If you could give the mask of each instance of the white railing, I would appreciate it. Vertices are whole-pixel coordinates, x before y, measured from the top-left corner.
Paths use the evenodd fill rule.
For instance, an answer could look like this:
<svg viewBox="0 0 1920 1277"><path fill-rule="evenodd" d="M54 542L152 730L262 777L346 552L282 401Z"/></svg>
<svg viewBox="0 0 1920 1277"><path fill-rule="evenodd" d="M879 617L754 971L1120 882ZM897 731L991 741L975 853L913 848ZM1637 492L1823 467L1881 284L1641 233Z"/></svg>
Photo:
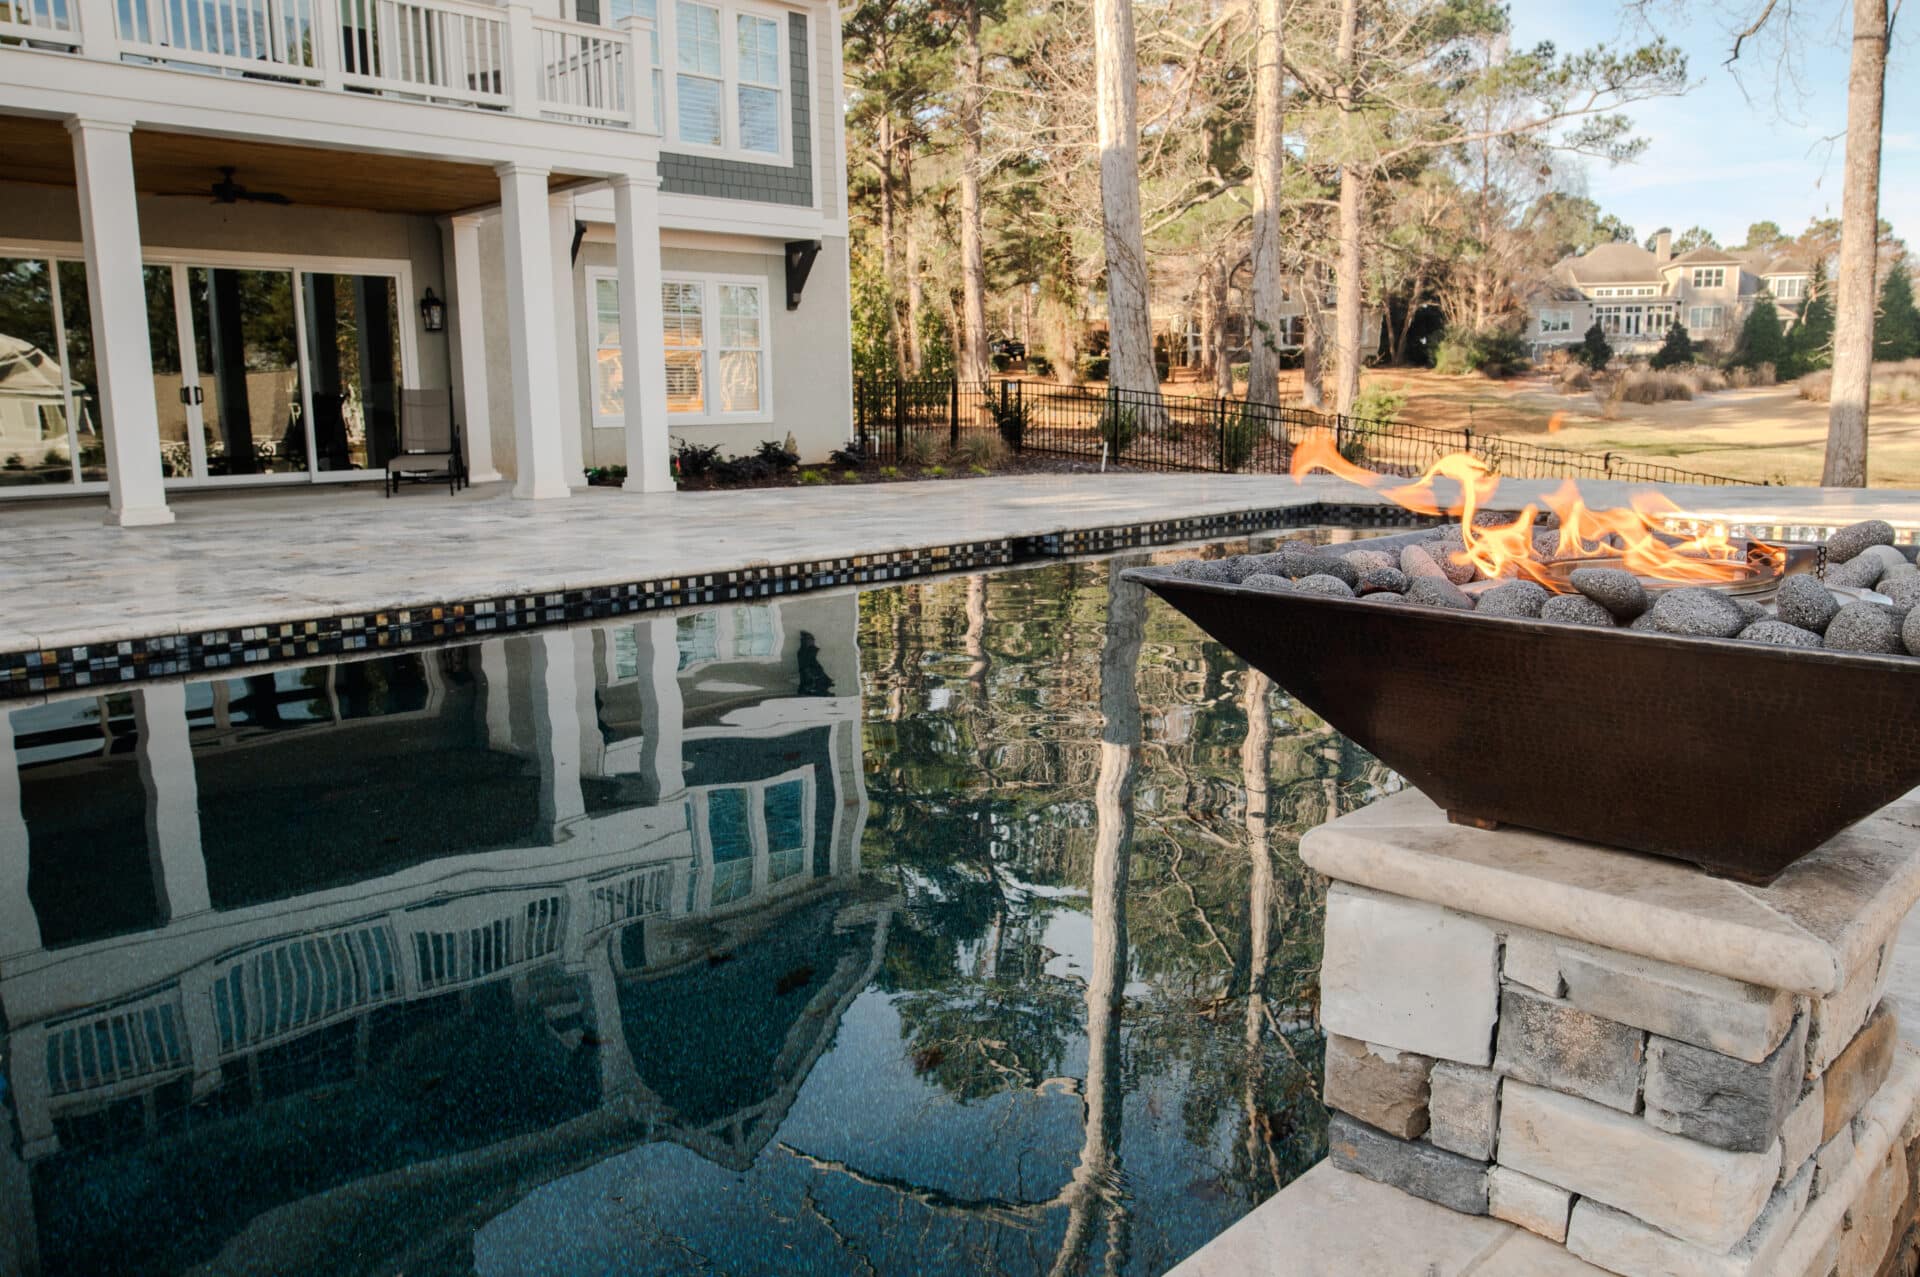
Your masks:
<svg viewBox="0 0 1920 1277"><path fill-rule="evenodd" d="M474 926L451 931L416 931L412 934L418 988L422 991L442 991L470 985L556 953L561 946L565 924L565 896L551 894L532 901L522 909Z"/></svg>
<svg viewBox="0 0 1920 1277"><path fill-rule="evenodd" d="M592 916L589 930L596 932L612 926L668 912L673 871L671 866L664 866L591 886Z"/></svg>
<svg viewBox="0 0 1920 1277"><path fill-rule="evenodd" d="M120 0L114 5L120 54L199 66L263 77L308 81L322 78L318 54L322 27L316 25L316 0ZM325 0L317 0L319 12L325 12Z"/></svg>
<svg viewBox="0 0 1920 1277"><path fill-rule="evenodd" d="M80 1019L48 1025L46 1043L48 1093L54 1097L92 1093L187 1068L188 1050L178 988L170 988Z"/></svg>
<svg viewBox="0 0 1920 1277"><path fill-rule="evenodd" d="M578 121L626 126L633 120L629 100L628 46L626 36L603 27L569 21L542 18L535 20L540 72L539 99L542 113Z"/></svg>
<svg viewBox="0 0 1920 1277"><path fill-rule="evenodd" d="M79 0L0 0L0 39L20 39L67 49L77 48L80 42L75 19L75 6Z"/></svg>
<svg viewBox="0 0 1920 1277"><path fill-rule="evenodd" d="M509 107L507 55L508 28L502 9L442 0L334 0L339 5L341 82L351 87L482 106Z"/></svg>
<svg viewBox="0 0 1920 1277"><path fill-rule="evenodd" d="M300 937L230 958L217 967L212 992L220 1051L224 1055L270 1045L403 996L398 947L384 920Z"/></svg>

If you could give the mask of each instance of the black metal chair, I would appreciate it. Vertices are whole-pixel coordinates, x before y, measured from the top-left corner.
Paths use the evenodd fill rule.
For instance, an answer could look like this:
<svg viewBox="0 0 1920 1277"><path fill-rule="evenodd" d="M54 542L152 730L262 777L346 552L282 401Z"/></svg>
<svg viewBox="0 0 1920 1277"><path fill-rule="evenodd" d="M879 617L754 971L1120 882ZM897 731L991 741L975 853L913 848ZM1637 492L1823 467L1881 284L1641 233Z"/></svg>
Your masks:
<svg viewBox="0 0 1920 1277"><path fill-rule="evenodd" d="M402 482L447 481L451 495L468 484L459 426L454 422L450 390L402 389L399 428L399 451L388 460L386 494L390 499Z"/></svg>

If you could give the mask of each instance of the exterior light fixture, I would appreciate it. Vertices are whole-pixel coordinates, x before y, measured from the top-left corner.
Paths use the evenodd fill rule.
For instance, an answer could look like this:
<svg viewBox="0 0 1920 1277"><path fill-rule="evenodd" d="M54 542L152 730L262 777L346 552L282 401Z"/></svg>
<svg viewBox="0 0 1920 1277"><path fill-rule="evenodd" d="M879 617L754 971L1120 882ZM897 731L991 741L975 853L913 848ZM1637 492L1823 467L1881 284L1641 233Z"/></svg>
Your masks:
<svg viewBox="0 0 1920 1277"><path fill-rule="evenodd" d="M426 290L419 304L419 309L425 331L435 333L443 331L445 327L445 306L443 301L435 295L430 285Z"/></svg>

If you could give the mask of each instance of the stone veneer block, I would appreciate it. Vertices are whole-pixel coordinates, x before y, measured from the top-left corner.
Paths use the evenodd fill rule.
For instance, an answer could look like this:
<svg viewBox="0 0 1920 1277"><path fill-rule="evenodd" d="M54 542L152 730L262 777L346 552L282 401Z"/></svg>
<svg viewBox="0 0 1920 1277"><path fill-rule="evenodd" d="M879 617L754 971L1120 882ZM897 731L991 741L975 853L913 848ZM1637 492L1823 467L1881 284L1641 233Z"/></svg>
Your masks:
<svg viewBox="0 0 1920 1277"><path fill-rule="evenodd" d="M1802 1016L1769 1058L1757 1065L1687 1043L1655 1036L1648 1046L1645 1091L1645 1119L1660 1129L1736 1152L1761 1152L1774 1145L1801 1092L1805 1055L1806 1019Z"/></svg>
<svg viewBox="0 0 1920 1277"><path fill-rule="evenodd" d="M1809 1073L1823 1073L1854 1038L1878 1004L1892 975L1894 938L1890 937L1871 964L1860 969L1842 990L1831 997L1812 1000Z"/></svg>
<svg viewBox="0 0 1920 1277"><path fill-rule="evenodd" d="M1864 1107L1885 1081L1891 1068L1897 1033L1896 1019L1890 1007L1882 1006L1822 1075L1824 1116L1822 1130L1822 1142L1830 1140Z"/></svg>
<svg viewBox="0 0 1920 1277"><path fill-rule="evenodd" d="M1424 902L1391 897L1336 884L1328 893L1321 974L1321 1022L1328 1031L1383 1046L1471 1064L1490 1063L1498 992L1498 940L1486 924Z"/></svg>
<svg viewBox="0 0 1920 1277"><path fill-rule="evenodd" d="M1561 997L1565 987L1558 953L1551 938L1530 932L1513 932L1506 937L1503 956L1502 971L1506 979L1551 997Z"/></svg>
<svg viewBox="0 0 1920 1277"><path fill-rule="evenodd" d="M1903 1149L1893 1148L1867 1179L1860 1193L1851 1203L1841 1230L1837 1270L1842 1277L1874 1272L1892 1241L1911 1191L1907 1159Z"/></svg>
<svg viewBox="0 0 1920 1277"><path fill-rule="evenodd" d="M1593 1014L1752 1063L1764 1061L1780 1043L1794 1023L1795 998L1790 994L1619 952L1568 947L1559 955L1566 985L1566 1001Z"/></svg>
<svg viewBox="0 0 1920 1277"><path fill-rule="evenodd" d="M1745 1236L1766 1205L1778 1178L1778 1145L1758 1154L1728 1152L1657 1130L1640 1119L1592 1102L1509 1079L1502 1087L1499 1143L1500 1164L1610 1205L1660 1229L1719 1254L1729 1251Z"/></svg>
<svg viewBox="0 0 1920 1277"><path fill-rule="evenodd" d="M1824 1094L1822 1081L1817 1078L1783 1124L1780 1135L1781 1159L1781 1178L1793 1175L1805 1161L1816 1153L1820 1145L1824 1119Z"/></svg>
<svg viewBox="0 0 1920 1277"><path fill-rule="evenodd" d="M1566 1242L1572 1195L1566 1190L1503 1166L1495 1165L1488 1172L1489 1212L1493 1217L1510 1222L1555 1242Z"/></svg>
<svg viewBox="0 0 1920 1277"><path fill-rule="evenodd" d="M1442 1061L1433 1067L1430 1078L1429 1121L1428 1139L1437 1146L1460 1155L1484 1161L1493 1159L1497 1129L1497 1103L1499 1075L1491 1069Z"/></svg>
<svg viewBox="0 0 1920 1277"><path fill-rule="evenodd" d="M1467 1215L1486 1215L1488 1207L1487 1164L1468 1159L1421 1142L1399 1140L1336 1111L1331 1115L1328 1130L1329 1155L1334 1165Z"/></svg>
<svg viewBox="0 0 1920 1277"><path fill-rule="evenodd" d="M1584 1197L1574 1205L1567 1240L1568 1249L1574 1254L1623 1277L1775 1277L1777 1256L1804 1213L1810 1195L1811 1167L1774 1191L1747 1235L1726 1253L1717 1253L1672 1236L1628 1215Z"/></svg>
<svg viewBox="0 0 1920 1277"><path fill-rule="evenodd" d="M1331 1033L1327 1037L1325 1064L1325 1103L1399 1139L1416 1139L1429 1128L1429 1074L1435 1064L1431 1057L1379 1047Z"/></svg>
<svg viewBox="0 0 1920 1277"><path fill-rule="evenodd" d="M1311 830L1301 840L1301 855L1312 868L1334 879L1563 937L1787 992L1828 998L1871 963L1920 895L1920 794L1910 794L1844 831L1791 866L1767 887L1738 884L1685 864L1587 845L1519 829L1482 830L1452 824L1426 795L1409 789Z"/></svg>
<svg viewBox="0 0 1920 1277"><path fill-rule="evenodd" d="M1850 1122L1819 1148L1814 1158L1814 1192L1818 1195L1831 1191L1838 1177L1853 1160L1855 1149L1852 1124Z"/></svg>
<svg viewBox="0 0 1920 1277"><path fill-rule="evenodd" d="M1502 991L1495 1068L1504 1075L1591 1099L1628 1112L1637 1108L1645 1041L1642 1031L1592 1015L1566 1004L1511 985Z"/></svg>

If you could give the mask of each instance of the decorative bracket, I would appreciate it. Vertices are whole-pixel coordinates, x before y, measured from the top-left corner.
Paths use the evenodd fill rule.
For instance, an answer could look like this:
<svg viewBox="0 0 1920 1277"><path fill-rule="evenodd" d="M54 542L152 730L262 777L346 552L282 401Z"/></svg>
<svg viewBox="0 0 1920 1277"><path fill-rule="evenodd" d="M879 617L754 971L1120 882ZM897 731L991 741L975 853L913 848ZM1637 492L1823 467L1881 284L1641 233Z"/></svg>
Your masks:
<svg viewBox="0 0 1920 1277"><path fill-rule="evenodd" d="M787 294L786 309L791 311L799 308L803 290L817 256L821 250L823 244L818 240L787 241L785 249L786 288Z"/></svg>

